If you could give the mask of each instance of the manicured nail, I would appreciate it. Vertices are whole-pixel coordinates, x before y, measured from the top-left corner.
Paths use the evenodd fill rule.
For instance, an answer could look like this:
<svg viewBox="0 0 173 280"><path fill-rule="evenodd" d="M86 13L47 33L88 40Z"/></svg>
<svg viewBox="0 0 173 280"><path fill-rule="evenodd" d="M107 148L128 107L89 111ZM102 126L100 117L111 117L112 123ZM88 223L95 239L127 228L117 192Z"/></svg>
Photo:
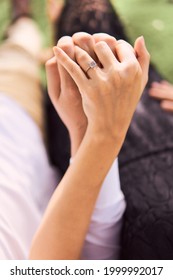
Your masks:
<svg viewBox="0 0 173 280"><path fill-rule="evenodd" d="M145 40L143 36L141 36L139 37L144 47L145 46L146 48Z"/></svg>

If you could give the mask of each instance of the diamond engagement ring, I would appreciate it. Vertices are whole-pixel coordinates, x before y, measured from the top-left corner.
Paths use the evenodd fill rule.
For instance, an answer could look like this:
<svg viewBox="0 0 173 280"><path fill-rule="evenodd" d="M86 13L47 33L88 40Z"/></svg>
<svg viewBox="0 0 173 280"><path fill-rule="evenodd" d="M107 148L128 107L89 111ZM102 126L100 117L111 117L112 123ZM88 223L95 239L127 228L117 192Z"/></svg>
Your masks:
<svg viewBox="0 0 173 280"><path fill-rule="evenodd" d="M94 68L98 65L97 64L94 60L92 61L88 64L89 66L86 71L87 74L89 70Z"/></svg>

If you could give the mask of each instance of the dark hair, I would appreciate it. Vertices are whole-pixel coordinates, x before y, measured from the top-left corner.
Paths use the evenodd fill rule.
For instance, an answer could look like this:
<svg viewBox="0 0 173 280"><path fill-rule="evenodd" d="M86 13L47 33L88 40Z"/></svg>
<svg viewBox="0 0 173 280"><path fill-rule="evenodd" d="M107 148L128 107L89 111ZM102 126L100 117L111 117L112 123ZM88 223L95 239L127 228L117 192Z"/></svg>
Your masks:
<svg viewBox="0 0 173 280"><path fill-rule="evenodd" d="M77 32L86 32L90 34L99 33L99 32L106 33L113 36L117 39L123 39L129 41L125 33L124 27L118 15L115 10L110 1L104 0L93 0L95 1L87 0L77 0L73 1L71 0L67 0L61 15L55 24L55 41L57 41L60 37L65 36L71 36Z"/></svg>

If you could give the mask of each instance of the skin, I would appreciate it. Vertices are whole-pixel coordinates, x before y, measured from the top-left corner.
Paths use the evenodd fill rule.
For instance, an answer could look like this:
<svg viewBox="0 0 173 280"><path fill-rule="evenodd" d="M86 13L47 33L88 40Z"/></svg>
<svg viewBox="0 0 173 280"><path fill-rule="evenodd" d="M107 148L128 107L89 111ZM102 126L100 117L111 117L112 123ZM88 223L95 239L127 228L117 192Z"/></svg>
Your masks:
<svg viewBox="0 0 173 280"><path fill-rule="evenodd" d="M124 140L130 122L139 99L146 83L148 74L149 56L142 38L139 38L136 42L136 47L135 52L129 44L123 41L118 42L114 41L113 47L113 53L105 41L97 41L97 36L85 41L85 47L87 51L79 47L79 42L83 42L83 37L79 34L77 34L79 41L75 46L74 38L67 39L68 43L64 46L61 39L58 43L57 47L54 48L55 58L50 61L46 64L49 89L49 93L54 104L68 128L72 136L72 128L77 131L78 127L82 127L85 121L85 134L81 137L78 132L72 140L80 139L80 144L76 150L73 164L70 165L66 173L55 192L48 206L41 224L32 243L30 254L30 259L80 259L82 248L96 200L105 177L118 154ZM89 62L93 60L90 54L97 57L102 68L98 67L91 69L85 74ZM73 49L65 47L73 45ZM72 91L69 96L69 89ZM66 78L66 83L62 81ZM82 103L82 112L80 111Z"/></svg>
<svg viewBox="0 0 173 280"><path fill-rule="evenodd" d="M159 100L160 100L160 104L161 108L167 111L173 112L173 86L172 84L164 80L159 83L160 82L156 82L152 83L151 87L149 91L150 96Z"/></svg>
<svg viewBox="0 0 173 280"><path fill-rule="evenodd" d="M46 9L48 16L49 19L51 23L54 23L59 17L62 11L64 5L64 1L62 0L47 0L46 3Z"/></svg>
<svg viewBox="0 0 173 280"><path fill-rule="evenodd" d="M59 65L57 67L57 61L54 55L54 57L47 61L46 66L47 78L49 95L55 108L66 126L69 132L71 141L71 156L74 157L78 149L85 134L88 122L83 109L82 104L82 100L81 95L77 87L72 78L63 67ZM62 38L58 41L57 45L62 49L74 60L74 45L77 45L90 54L91 57L98 63L96 56L93 50L95 43L102 41L106 42L114 54L116 53L115 47L117 40L113 37L103 33L96 34L93 36L83 32L80 32L75 34L72 38L67 36ZM140 48L142 40L138 38L135 43L133 51L132 47L128 44L128 45L138 58L138 61L142 64L140 56L144 57L142 52L143 48ZM145 83L148 77L146 75L143 82ZM148 69L142 69L148 74Z"/></svg>
<svg viewBox="0 0 173 280"><path fill-rule="evenodd" d="M71 141L71 156L74 157L83 138L85 134L87 126L87 119L84 113L81 95L75 83L71 77L65 69L61 65L57 65L57 60L54 56L53 58L49 60L46 64L47 79L48 89L49 95L54 106L59 115L66 126L69 132ZM74 49L74 45L73 41L71 37L64 37L59 40L57 46L63 50L73 59L75 59Z"/></svg>
<svg viewBox="0 0 173 280"><path fill-rule="evenodd" d="M116 42L115 48L117 59L114 55L106 43L102 41L95 43L93 50L98 58L100 62L103 66L103 68L97 67L93 69L85 75L84 73L87 69L86 65L88 64L88 61L92 61L90 55L82 49L75 45L75 58L77 61L78 65L63 52L61 48L56 48L54 49L56 57L59 63L63 65L69 73L78 86L80 92L82 97L83 105L84 112L88 120L90 119L90 123L88 123L88 128L91 124L91 120L93 119L93 125L95 124L95 120L92 115L92 112L88 111L88 97L96 98L96 88L99 89L99 92L111 92L110 88L114 82L116 87L117 91L124 92L131 92L131 88L128 86L133 84L133 90L140 92L137 101L139 100L141 93L146 82L146 77L144 77L140 85L136 82L135 82L139 75L141 74L142 70L148 70L145 64L142 69L140 65L131 46L127 43L122 40ZM111 112L113 111L124 119L125 117L129 118L128 114L123 109L123 105L126 109L127 103L124 106L125 99L129 106L134 103L132 96L126 99L123 95L119 99L115 99L117 104L118 100L123 104L118 104L116 109L114 102L113 103L114 99L110 100L112 105L112 111L110 109L110 104L108 104L109 109L107 113ZM96 115L99 120L102 115L102 100L100 100L100 94L97 101L91 99L91 103L97 104L97 110L94 111L94 114L97 111ZM121 79L125 78L123 72L130 76L129 78L131 79L127 87L124 82L121 88L119 88L119 84ZM122 129L124 135L124 130L120 121L118 125L118 130ZM115 74L118 68L118 72L117 79L115 79ZM114 124L116 123L112 115L109 119L112 119ZM143 41L140 37L139 44ZM128 111L133 111L133 107ZM90 94L86 95L87 90ZM63 57L63 61L59 59ZM109 81L108 77L111 77ZM114 64L114 67L111 65ZM96 83L99 82L99 85ZM82 72L81 67L83 70Z"/></svg>

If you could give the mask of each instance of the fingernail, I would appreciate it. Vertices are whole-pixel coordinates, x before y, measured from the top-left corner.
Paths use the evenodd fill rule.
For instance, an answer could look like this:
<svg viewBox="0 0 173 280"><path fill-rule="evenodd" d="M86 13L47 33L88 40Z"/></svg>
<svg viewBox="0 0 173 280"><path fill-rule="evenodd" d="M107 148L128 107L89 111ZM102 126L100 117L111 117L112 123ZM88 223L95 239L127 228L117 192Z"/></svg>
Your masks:
<svg viewBox="0 0 173 280"><path fill-rule="evenodd" d="M54 45L53 50L54 54L56 57L60 55L61 49L59 47L55 46Z"/></svg>
<svg viewBox="0 0 173 280"><path fill-rule="evenodd" d="M56 56L57 54L57 47L55 45L53 48L54 55Z"/></svg>
<svg viewBox="0 0 173 280"><path fill-rule="evenodd" d="M146 48L145 40L143 36L141 36L139 37L144 47L145 46Z"/></svg>

